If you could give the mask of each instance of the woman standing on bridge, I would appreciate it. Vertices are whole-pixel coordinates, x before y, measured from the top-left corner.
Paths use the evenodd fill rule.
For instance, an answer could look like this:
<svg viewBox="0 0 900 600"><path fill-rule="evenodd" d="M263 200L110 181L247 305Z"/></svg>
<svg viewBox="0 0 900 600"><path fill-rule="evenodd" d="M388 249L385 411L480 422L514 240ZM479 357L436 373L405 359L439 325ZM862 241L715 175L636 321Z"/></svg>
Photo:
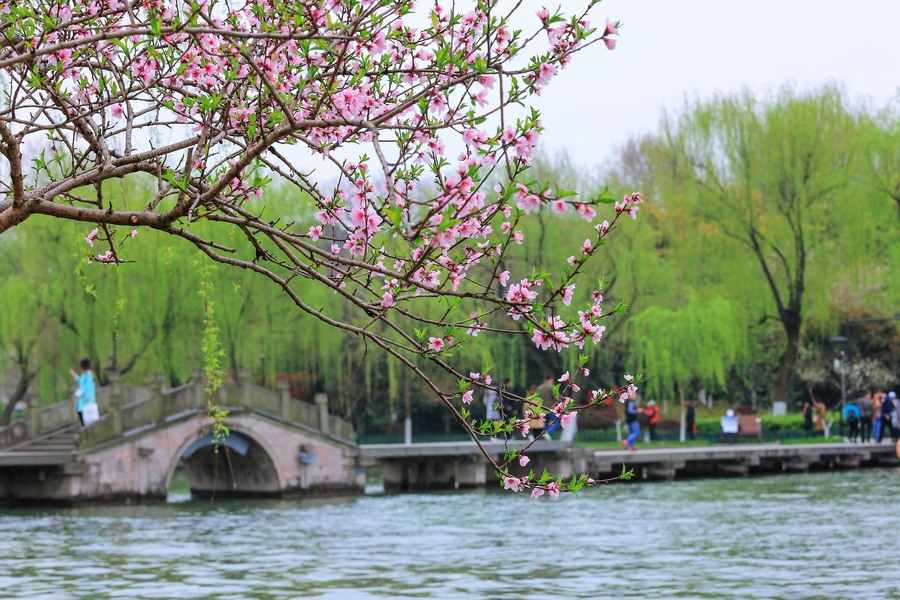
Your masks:
<svg viewBox="0 0 900 600"><path fill-rule="evenodd" d="M70 374L73 378L78 386L75 393L76 403L76 408L81 424L84 425L92 423L99 418L99 413L96 402L96 379L91 367L91 362L89 358L85 358L80 361L81 375L70 368ZM88 411L88 423L85 422L85 411L89 405L91 407Z"/></svg>

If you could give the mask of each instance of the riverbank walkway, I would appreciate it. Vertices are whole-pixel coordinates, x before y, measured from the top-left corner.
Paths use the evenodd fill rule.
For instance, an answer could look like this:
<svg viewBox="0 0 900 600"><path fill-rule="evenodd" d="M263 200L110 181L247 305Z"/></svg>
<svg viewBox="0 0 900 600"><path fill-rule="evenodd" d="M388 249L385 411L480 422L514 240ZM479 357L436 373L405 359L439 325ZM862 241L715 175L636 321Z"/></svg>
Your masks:
<svg viewBox="0 0 900 600"><path fill-rule="evenodd" d="M754 473L802 472L812 470L854 468L874 466L900 466L896 449L892 443L872 444L830 443L814 444L748 443L701 446L639 448L636 452L628 452L623 449L594 449L568 442L539 440L526 451L531 461L523 474L531 470L539 474L545 468L552 473L568 475L586 473L601 480L621 474L622 468L633 469L638 479L657 480L672 480L678 477L744 476ZM402 491L483 486L495 479L493 472L482 456L479 447L472 441L427 443L361 445L359 449L360 463L363 467L381 466L386 488ZM502 440L482 443L489 453L499 458L503 455L505 447ZM524 440L510 442L509 447L521 451L530 443Z"/></svg>
<svg viewBox="0 0 900 600"><path fill-rule="evenodd" d="M593 465L601 473L610 473L620 469L623 463L647 479L673 479L677 476L732 475L746 475L752 472L791 472L835 468L856 468L864 466L900 466L895 446L887 441L879 444L830 443L812 444L724 444L705 446L647 448L628 453L625 449L593 450Z"/></svg>

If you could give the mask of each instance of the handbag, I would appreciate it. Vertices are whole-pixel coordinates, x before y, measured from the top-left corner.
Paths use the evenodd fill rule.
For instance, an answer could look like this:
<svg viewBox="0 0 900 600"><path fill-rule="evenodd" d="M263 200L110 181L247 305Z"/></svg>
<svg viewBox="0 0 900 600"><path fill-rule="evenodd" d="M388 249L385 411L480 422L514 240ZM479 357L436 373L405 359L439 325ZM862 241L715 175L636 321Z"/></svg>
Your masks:
<svg viewBox="0 0 900 600"><path fill-rule="evenodd" d="M82 419L85 426L90 425L99 420L99 408L97 403L91 403L83 407L82 412Z"/></svg>

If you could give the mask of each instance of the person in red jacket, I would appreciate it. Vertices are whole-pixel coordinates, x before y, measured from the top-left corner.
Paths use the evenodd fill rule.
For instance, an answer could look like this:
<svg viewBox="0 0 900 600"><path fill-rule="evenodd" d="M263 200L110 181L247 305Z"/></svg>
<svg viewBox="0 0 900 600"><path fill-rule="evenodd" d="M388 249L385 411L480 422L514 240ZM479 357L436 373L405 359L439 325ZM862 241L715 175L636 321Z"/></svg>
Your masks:
<svg viewBox="0 0 900 600"><path fill-rule="evenodd" d="M650 400L647 406L646 411L648 422L648 427L651 441L657 440L656 430L660 417L659 409L654 400Z"/></svg>

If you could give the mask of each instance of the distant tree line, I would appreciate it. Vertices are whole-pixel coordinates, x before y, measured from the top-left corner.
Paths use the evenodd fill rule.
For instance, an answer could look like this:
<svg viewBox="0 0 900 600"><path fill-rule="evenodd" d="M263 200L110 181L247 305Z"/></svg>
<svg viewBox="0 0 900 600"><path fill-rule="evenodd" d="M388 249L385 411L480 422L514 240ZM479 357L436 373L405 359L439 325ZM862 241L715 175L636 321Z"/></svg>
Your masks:
<svg viewBox="0 0 900 600"><path fill-rule="evenodd" d="M585 197L642 188L646 199L635 226L621 227L603 259L584 265L610 302L628 305L628 317L611 322L600 347L551 353L536 352L528 336L480 336L461 349L458 359L475 371L491 363L495 377L510 377L520 392L539 382L544 372L575 367L578 353L589 353L592 382L610 386L623 372L643 371L643 396L670 399L694 397L702 387L737 404L777 400L797 401L806 393L835 398L838 375L830 364L836 350L828 344L850 318L892 315L900 304L900 220L900 124L895 107L877 112L852 102L839 90L828 88L804 95L788 89L764 98L748 94L698 101L664 117L659 132L631 141L604 171L582 172L563 158L537 164L528 176L554 188L579 188ZM91 226L36 216L0 238L0 346L5 356L0 372L13 402L30 393L47 404L68 395L67 368L84 355L96 361L101 382L112 367L127 381L141 382L162 371L170 385L182 384L202 361L203 305L199 294L203 283L212 289L227 372L247 367L260 383L288 378L297 397L326 390L338 412L355 420L360 429L380 429L403 416L407 396L421 415L437 405L420 381L362 338L341 335L319 320L292 309L282 289L244 270L208 266L188 243L144 229L129 241L129 253L141 266L87 263ZM510 251L500 269L521 273L531 265L565 262L591 234L591 225L576 216L544 210L522 228L530 243ZM900 330L895 322L860 322L852 326L850 354L888 378L897 374ZM314 223L312 214L298 214L288 186L272 185L257 202L272 219L291 219L301 231ZM151 182L106 182L103 191L137 207L153 194ZM307 304L339 313L342 304L333 291L296 280ZM200 233L226 243L229 230L215 231L216 223L199 223ZM437 319L448 309L447 300L436 298L431 309ZM437 417L422 427L438 430L448 424ZM511 318L498 317L504 327L518 326ZM434 368L431 377L447 378Z"/></svg>

